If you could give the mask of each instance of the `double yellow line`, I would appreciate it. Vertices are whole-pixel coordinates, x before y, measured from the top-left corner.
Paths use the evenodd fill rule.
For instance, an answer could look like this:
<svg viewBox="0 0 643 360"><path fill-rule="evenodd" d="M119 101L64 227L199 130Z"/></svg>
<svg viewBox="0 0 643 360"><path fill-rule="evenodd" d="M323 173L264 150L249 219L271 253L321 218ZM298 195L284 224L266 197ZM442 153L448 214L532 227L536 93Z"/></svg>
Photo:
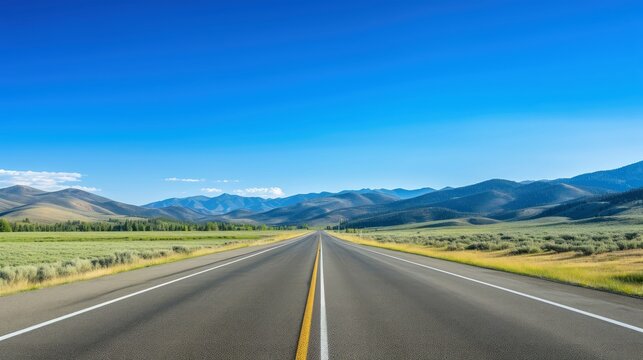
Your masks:
<svg viewBox="0 0 643 360"><path fill-rule="evenodd" d="M317 252L312 274L309 291L303 318L295 360L306 360L308 352L310 337L310 333L312 321L316 287L318 268L320 256L320 243L318 243Z"/></svg>

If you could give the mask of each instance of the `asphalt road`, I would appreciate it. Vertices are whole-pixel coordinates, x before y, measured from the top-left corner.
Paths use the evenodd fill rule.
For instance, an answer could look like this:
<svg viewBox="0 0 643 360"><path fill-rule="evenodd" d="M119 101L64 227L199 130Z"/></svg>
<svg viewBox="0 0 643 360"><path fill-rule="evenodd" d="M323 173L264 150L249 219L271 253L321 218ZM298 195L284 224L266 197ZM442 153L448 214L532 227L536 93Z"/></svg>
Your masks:
<svg viewBox="0 0 643 360"><path fill-rule="evenodd" d="M643 300L402 253L349 244L319 232L300 238L262 247L236 250L76 283L0 298L0 359L293 359L303 342L309 359L640 359L643 353ZM311 302L309 323L304 315L307 301ZM316 280L314 289L309 289L313 274Z"/></svg>

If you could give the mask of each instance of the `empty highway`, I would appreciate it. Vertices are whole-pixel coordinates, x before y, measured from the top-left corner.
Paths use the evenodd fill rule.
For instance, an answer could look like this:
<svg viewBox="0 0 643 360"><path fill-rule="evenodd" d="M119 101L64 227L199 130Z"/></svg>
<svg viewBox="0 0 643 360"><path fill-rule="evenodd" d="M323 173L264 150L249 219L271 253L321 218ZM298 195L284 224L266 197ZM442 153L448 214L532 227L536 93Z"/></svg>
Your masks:
<svg viewBox="0 0 643 360"><path fill-rule="evenodd" d="M241 249L30 292L0 298L0 359L292 359L297 358L324 359L638 359L643 353L643 300L414 255L357 245L337 239L323 232L315 232L299 238L264 246Z"/></svg>

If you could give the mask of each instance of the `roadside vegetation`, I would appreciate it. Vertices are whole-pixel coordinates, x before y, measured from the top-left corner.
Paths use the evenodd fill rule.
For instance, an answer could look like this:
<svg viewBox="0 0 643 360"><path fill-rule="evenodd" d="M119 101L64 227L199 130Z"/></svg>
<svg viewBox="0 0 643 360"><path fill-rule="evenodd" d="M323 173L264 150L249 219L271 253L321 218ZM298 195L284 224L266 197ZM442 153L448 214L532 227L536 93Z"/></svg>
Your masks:
<svg viewBox="0 0 643 360"><path fill-rule="evenodd" d="M193 257L256 245L266 244L295 237L304 234L306 230L284 231L271 230L267 231L248 231L158 232L10 232L0 233L0 295L80 280Z"/></svg>
<svg viewBox="0 0 643 360"><path fill-rule="evenodd" d="M340 233L335 233L338 237L358 243L417 254L484 267L554 280L631 295L643 297L643 223L636 221L609 223L575 223L560 219L501 223L486 225L467 225L445 226L439 222L427 223L421 228L407 228L403 227L354 230L344 230Z"/></svg>

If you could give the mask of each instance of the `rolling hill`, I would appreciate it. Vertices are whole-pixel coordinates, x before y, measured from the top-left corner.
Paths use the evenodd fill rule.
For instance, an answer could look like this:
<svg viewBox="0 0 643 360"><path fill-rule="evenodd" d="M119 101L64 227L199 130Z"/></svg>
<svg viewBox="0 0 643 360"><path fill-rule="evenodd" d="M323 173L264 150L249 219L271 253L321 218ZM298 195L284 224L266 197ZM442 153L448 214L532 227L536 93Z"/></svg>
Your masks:
<svg viewBox="0 0 643 360"><path fill-rule="evenodd" d="M0 199L2 206L0 210L0 217L14 221L28 218L32 221L48 223L71 220L92 221L106 220L110 218L128 217L137 218L147 218L158 217L189 221L198 221L204 216L187 208L176 206L171 206L160 209L150 209L119 202L84 191L71 188L53 192L46 192L25 186L16 185L8 188L0 189Z"/></svg>
<svg viewBox="0 0 643 360"><path fill-rule="evenodd" d="M545 210L536 217L544 217L555 216L566 217L572 219L583 219L595 217L599 217L632 214L643 215L643 187L625 192L598 196L568 202Z"/></svg>
<svg viewBox="0 0 643 360"><path fill-rule="evenodd" d="M377 192L365 193L347 192L339 194L305 201L289 206L282 207L263 213L251 215L247 218L257 223L274 224L286 224L286 225L307 223L311 225L318 225L326 223L326 216L335 210L395 202L398 198Z"/></svg>
<svg viewBox="0 0 643 360"><path fill-rule="evenodd" d="M580 175L567 179L559 179L554 181L577 186L592 189L596 191L600 191L621 192L643 187L643 160L639 162L611 170L599 171Z"/></svg>
<svg viewBox="0 0 643 360"><path fill-rule="evenodd" d="M389 212L357 217L347 222L343 226L356 228L371 227L390 226L439 220L456 219L463 218L470 215L449 209L436 207L425 207L406 210Z"/></svg>

